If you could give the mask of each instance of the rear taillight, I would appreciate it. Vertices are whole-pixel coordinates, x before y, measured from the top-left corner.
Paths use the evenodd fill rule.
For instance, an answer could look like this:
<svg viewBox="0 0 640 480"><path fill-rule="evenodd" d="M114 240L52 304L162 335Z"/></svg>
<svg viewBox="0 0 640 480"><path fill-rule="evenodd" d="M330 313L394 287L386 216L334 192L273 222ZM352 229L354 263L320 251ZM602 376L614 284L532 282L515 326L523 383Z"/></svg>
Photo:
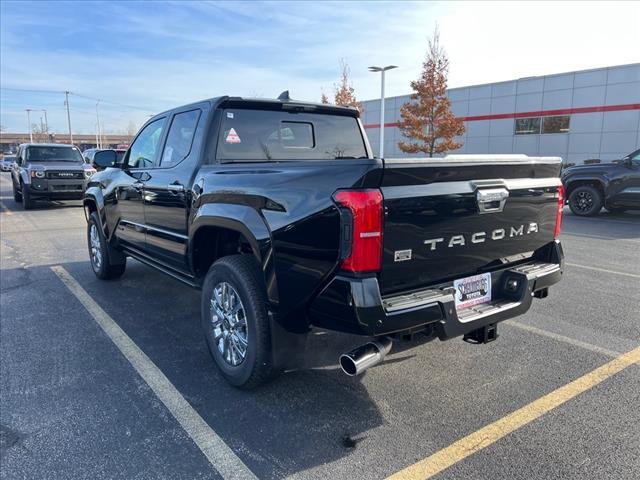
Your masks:
<svg viewBox="0 0 640 480"><path fill-rule="evenodd" d="M562 214L564 206L564 188L562 184L558 186L558 196L557 211L555 228L554 237L556 239L559 237L561 229L562 218Z"/></svg>
<svg viewBox="0 0 640 480"><path fill-rule="evenodd" d="M342 241L341 254L341 269L359 273L377 271L381 269L382 244L383 197L379 189L365 189L363 190L339 190L334 195L334 199L342 209L341 235Z"/></svg>

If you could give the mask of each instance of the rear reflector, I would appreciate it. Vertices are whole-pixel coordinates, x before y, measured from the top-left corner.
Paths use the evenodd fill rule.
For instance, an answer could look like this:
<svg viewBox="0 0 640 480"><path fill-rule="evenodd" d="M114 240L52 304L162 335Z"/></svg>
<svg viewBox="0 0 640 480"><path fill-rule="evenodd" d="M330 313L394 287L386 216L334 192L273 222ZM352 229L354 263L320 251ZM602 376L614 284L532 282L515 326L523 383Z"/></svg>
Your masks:
<svg viewBox="0 0 640 480"><path fill-rule="evenodd" d="M556 240L559 236L561 231L562 216L564 205L564 188L562 184L558 186L558 197L557 212L555 228L554 237Z"/></svg>
<svg viewBox="0 0 640 480"><path fill-rule="evenodd" d="M342 257L341 268L353 272L370 272L380 270L382 253L382 221L383 209L382 204L383 198L379 189L366 189L362 190L339 190L334 195L334 199L340 207L348 210L342 216Z"/></svg>

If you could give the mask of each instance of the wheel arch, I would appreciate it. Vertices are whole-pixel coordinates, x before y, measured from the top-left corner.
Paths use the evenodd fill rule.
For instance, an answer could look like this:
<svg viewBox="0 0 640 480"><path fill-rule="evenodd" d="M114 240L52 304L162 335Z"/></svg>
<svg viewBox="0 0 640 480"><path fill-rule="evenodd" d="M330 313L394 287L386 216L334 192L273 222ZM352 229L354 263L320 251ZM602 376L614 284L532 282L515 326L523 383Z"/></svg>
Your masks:
<svg viewBox="0 0 640 480"><path fill-rule="evenodd" d="M567 202L571 194L577 187L584 186L591 186L598 189L602 195L603 200L605 199L606 187L606 183L604 179L596 177L579 177L574 179L570 179L565 182L565 198Z"/></svg>
<svg viewBox="0 0 640 480"><path fill-rule="evenodd" d="M272 305L277 305L278 297L273 260L271 234L264 219L251 207L244 205L214 204L205 204L198 209L194 216L188 242L188 258L190 270L198 277L204 278L211 264L226 255L240 253L253 255L261 269L264 279L269 301Z"/></svg>
<svg viewBox="0 0 640 480"><path fill-rule="evenodd" d="M104 201L101 190L96 187L89 187L85 192L83 199L83 209L87 223L92 212L97 212L101 228L106 238L110 238L104 215Z"/></svg>

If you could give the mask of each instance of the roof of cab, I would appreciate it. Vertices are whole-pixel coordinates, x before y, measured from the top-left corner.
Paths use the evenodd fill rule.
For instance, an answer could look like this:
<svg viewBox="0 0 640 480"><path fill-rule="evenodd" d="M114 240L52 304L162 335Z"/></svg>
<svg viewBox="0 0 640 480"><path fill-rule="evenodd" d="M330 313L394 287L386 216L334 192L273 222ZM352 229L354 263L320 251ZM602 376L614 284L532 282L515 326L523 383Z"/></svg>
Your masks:
<svg viewBox="0 0 640 480"><path fill-rule="evenodd" d="M260 98L233 96L219 96L180 106L161 112L153 116L147 123L159 117L170 113L176 110L192 107L196 108L200 104L206 102L211 104L213 108L238 107L240 106L258 108L256 109L279 106L285 109L307 111L311 112L316 111L321 112L332 113L340 115L359 116L359 111L353 107L302 101L291 99L280 99Z"/></svg>

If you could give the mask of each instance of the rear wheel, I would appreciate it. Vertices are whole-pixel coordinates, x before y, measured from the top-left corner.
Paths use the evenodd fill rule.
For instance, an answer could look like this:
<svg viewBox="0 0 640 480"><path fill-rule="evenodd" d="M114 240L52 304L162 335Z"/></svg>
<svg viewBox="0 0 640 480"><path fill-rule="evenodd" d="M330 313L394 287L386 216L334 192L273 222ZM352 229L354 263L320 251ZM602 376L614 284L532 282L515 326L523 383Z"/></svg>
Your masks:
<svg viewBox="0 0 640 480"><path fill-rule="evenodd" d="M245 389L251 389L273 378L278 373L273 365L273 361L266 291L259 267L255 259L249 255L231 255L220 259L211 266L205 278L202 291L201 321L206 340L212 357L226 381L234 386Z"/></svg>
<svg viewBox="0 0 640 480"><path fill-rule="evenodd" d="M92 269L97 277L104 280L114 279L120 277L124 272L126 268L126 258L122 253L115 250L107 244L106 238L100 227L99 221L96 212L93 212L89 219L87 233L88 247Z"/></svg>
<svg viewBox="0 0 640 480"><path fill-rule="evenodd" d="M603 205L602 195L598 189L589 185L583 185L575 188L571 193L569 197L569 207L574 214L580 216L592 216L599 213Z"/></svg>

